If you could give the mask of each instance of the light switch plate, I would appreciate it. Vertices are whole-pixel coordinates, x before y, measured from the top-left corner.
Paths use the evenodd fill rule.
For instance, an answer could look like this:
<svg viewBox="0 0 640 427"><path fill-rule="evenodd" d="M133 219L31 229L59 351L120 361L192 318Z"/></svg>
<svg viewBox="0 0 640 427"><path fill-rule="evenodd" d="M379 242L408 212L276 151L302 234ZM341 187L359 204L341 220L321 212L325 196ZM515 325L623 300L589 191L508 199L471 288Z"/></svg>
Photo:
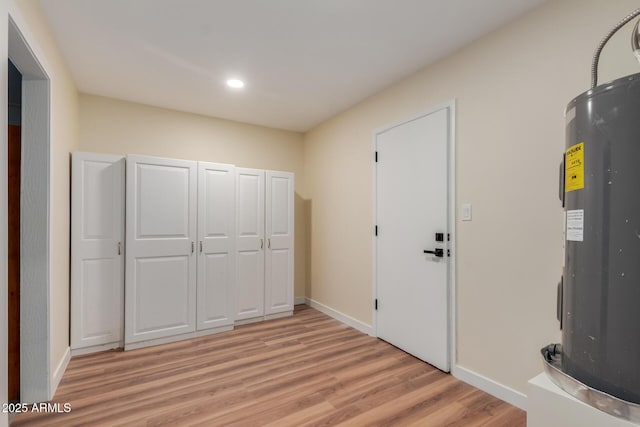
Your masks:
<svg viewBox="0 0 640 427"><path fill-rule="evenodd" d="M466 204L462 204L461 209L461 217L462 221L471 221L472 219L472 205L467 203Z"/></svg>

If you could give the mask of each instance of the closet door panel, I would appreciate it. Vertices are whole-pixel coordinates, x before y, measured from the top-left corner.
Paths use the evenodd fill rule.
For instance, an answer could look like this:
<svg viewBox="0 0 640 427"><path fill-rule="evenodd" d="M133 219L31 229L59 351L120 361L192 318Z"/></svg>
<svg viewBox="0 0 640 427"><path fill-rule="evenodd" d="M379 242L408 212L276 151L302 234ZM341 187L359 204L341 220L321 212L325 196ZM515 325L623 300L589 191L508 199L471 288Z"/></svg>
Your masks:
<svg viewBox="0 0 640 427"><path fill-rule="evenodd" d="M118 342L121 338L123 321L120 317L122 313L124 283L122 278L113 277L118 273L117 262L112 258L99 258L97 259L85 259L81 261L81 273L83 286L80 292L80 318L73 321L72 329L77 329L76 333L80 333L80 342L99 344L106 344L110 342ZM85 345L78 345L77 339L71 348L79 348ZM113 307L117 309L112 311Z"/></svg>
<svg viewBox="0 0 640 427"><path fill-rule="evenodd" d="M266 281L268 284L266 290L266 314L270 314L293 309L292 298L292 289L290 285L291 280L290 267L290 262L291 254L290 249L271 249L268 255L269 261L267 261L267 274Z"/></svg>
<svg viewBox="0 0 640 427"><path fill-rule="evenodd" d="M178 167L169 165L149 164L138 163L135 169L136 189L135 221L136 237L139 241L165 240L180 238L184 239L189 238L191 206L188 200L192 197L190 182L192 171L189 167Z"/></svg>
<svg viewBox="0 0 640 427"><path fill-rule="evenodd" d="M265 315L285 312L293 310L294 299L293 290L293 238L294 210L293 206L294 200L294 177L292 173L284 172L266 171L266 227L267 247L265 255Z"/></svg>
<svg viewBox="0 0 640 427"><path fill-rule="evenodd" d="M124 182L124 158L119 156L91 153L75 152L72 156L71 249L71 346L73 350L95 346L113 345L114 348L122 344L124 316L124 258L122 254L124 238L124 199L125 195Z"/></svg>
<svg viewBox="0 0 640 427"><path fill-rule="evenodd" d="M199 269L203 270L202 275L206 278L205 282L198 281L198 294L197 298L198 310L198 330L233 324L234 315L233 294L234 288L230 285L235 271L230 267L231 261L231 255L227 253L214 253L216 252L202 255L199 262Z"/></svg>
<svg viewBox="0 0 640 427"><path fill-rule="evenodd" d="M234 294L235 272L235 169L233 165L198 162L198 234L199 246L197 300L197 326L199 330L232 325L235 317Z"/></svg>
<svg viewBox="0 0 640 427"><path fill-rule="evenodd" d="M265 172L261 170L237 168L236 177L237 194L236 199L237 236L236 263L236 320L249 319L264 315L264 249L265 245L264 236L264 182Z"/></svg>
<svg viewBox="0 0 640 427"><path fill-rule="evenodd" d="M125 343L132 343L171 336L195 331L196 315L196 259L195 255L197 188L197 162L140 156L127 156L127 250L125 326Z"/></svg>
<svg viewBox="0 0 640 427"><path fill-rule="evenodd" d="M138 258L135 265L136 281L136 331L140 333L168 330L188 326L190 321L189 300L189 256L177 256L175 257L154 257Z"/></svg>
<svg viewBox="0 0 640 427"><path fill-rule="evenodd" d="M236 292L237 306L237 318L238 320L256 317L263 315L264 287L264 261L262 252L257 250L253 251L244 250L246 251L239 251L237 262L238 271L237 280L238 286Z"/></svg>

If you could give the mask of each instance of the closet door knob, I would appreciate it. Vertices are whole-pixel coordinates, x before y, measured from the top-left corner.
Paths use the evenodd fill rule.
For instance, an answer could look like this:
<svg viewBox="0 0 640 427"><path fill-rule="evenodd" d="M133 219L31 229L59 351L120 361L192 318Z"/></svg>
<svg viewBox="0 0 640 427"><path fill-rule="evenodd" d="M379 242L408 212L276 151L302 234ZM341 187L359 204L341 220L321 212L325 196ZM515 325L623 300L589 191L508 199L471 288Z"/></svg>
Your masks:
<svg viewBox="0 0 640 427"><path fill-rule="evenodd" d="M191 253L192 255L195 251L195 243L193 240L191 243Z"/></svg>
<svg viewBox="0 0 640 427"><path fill-rule="evenodd" d="M200 253L204 252L203 251L203 242L201 241L200 240L199 245Z"/></svg>
<svg viewBox="0 0 640 427"><path fill-rule="evenodd" d="M270 248L270 238L268 238L268 248Z"/></svg>
<svg viewBox="0 0 640 427"><path fill-rule="evenodd" d="M260 244L260 249L263 249L264 243L263 239L260 239L261 245Z"/></svg>

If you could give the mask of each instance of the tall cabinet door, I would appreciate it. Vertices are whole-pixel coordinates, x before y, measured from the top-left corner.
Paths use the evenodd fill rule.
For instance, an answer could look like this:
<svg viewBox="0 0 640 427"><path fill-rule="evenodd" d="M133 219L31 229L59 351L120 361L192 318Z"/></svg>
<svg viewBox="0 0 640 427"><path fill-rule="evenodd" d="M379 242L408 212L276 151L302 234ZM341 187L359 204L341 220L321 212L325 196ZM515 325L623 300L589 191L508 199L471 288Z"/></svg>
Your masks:
<svg viewBox="0 0 640 427"><path fill-rule="evenodd" d="M124 316L124 262L123 258L124 228L124 199L125 195L124 180L124 157L111 155L76 152L72 155L71 245L71 346L73 350L96 346L98 350L111 347L117 347L122 344Z"/></svg>
<svg viewBox="0 0 640 427"><path fill-rule="evenodd" d="M265 315L293 311L294 297L293 292L294 254L293 250L294 240L294 173L266 171L266 190L265 219L267 246L265 254Z"/></svg>
<svg viewBox="0 0 640 427"><path fill-rule="evenodd" d="M130 155L127 159L126 178L127 190L126 233L125 332L125 345L142 341L167 337L195 331L196 315L196 254L197 162Z"/></svg>
<svg viewBox="0 0 640 427"><path fill-rule="evenodd" d="M233 165L198 162L198 245L197 316L197 329L202 330L233 325L235 314L234 298L235 268L235 169Z"/></svg>
<svg viewBox="0 0 640 427"><path fill-rule="evenodd" d="M265 174L264 170L237 168L236 173L236 234L237 240L236 255L236 320L250 319L264 315L264 197L265 186L264 182Z"/></svg>

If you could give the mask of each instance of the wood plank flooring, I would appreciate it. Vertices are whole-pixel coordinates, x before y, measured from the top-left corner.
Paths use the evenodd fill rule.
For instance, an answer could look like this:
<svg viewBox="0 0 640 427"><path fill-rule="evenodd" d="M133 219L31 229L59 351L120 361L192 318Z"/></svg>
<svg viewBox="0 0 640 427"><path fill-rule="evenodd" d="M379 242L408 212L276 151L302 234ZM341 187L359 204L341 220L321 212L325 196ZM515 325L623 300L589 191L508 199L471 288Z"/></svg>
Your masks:
<svg viewBox="0 0 640 427"><path fill-rule="evenodd" d="M113 351L72 358L53 401L60 404L60 412L68 402L72 410L67 413L30 412L16 415L11 426L279 426L472 426L511 427L526 426L526 416L524 412L450 376L382 341L363 334L309 307L297 306L293 317L238 327L230 332L127 352Z"/></svg>

